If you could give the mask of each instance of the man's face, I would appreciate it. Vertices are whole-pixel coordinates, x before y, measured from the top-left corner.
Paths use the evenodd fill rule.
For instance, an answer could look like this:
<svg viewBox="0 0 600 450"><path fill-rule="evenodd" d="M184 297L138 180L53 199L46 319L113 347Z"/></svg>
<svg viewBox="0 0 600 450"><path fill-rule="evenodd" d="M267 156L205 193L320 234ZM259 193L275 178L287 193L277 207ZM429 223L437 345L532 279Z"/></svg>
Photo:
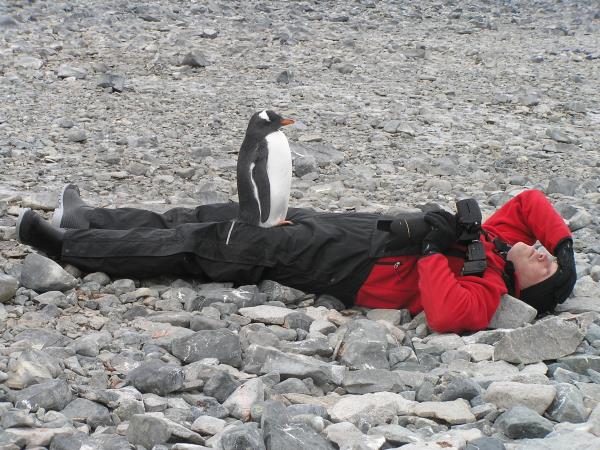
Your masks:
<svg viewBox="0 0 600 450"><path fill-rule="evenodd" d="M558 264L553 257L546 252L538 251L533 247L522 242L518 242L510 249L507 255L507 259L513 263L515 270L517 274L521 290L543 281L553 275L558 270Z"/></svg>

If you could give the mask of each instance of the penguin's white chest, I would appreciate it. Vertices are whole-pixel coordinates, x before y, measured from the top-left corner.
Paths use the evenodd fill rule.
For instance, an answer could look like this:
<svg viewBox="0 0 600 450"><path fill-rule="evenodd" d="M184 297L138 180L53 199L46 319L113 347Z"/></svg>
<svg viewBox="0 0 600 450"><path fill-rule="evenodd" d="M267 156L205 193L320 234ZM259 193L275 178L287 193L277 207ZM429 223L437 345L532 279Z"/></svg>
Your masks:
<svg viewBox="0 0 600 450"><path fill-rule="evenodd" d="M270 214L266 222L259 224L264 227L270 227L285 219L287 213L290 193L292 174L292 164L291 153L287 139L281 130L270 134L266 137L268 152L267 167L267 171L270 187Z"/></svg>

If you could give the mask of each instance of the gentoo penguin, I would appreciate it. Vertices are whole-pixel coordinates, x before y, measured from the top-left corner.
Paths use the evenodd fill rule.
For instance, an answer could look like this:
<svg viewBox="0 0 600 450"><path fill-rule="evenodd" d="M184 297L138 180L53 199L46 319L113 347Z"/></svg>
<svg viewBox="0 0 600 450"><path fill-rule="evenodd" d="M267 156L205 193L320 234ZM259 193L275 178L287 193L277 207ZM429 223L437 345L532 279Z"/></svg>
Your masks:
<svg viewBox="0 0 600 450"><path fill-rule="evenodd" d="M291 119L284 118L270 110L265 110L254 113L249 122L244 139L239 152L237 164L237 182L239 202L239 221L246 223L263 227L268 227L285 224L290 224L285 219L287 213L292 175L292 164L290 147L286 138L280 128L294 123Z"/></svg>

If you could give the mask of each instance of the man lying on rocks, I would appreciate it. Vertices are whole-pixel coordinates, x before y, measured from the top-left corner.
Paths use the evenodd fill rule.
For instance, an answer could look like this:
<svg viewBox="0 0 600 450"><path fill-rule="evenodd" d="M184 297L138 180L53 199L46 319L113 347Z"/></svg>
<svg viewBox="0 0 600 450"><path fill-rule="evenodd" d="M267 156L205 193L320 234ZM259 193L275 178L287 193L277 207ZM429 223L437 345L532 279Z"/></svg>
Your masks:
<svg viewBox="0 0 600 450"><path fill-rule="evenodd" d="M269 279L310 293L329 294L343 301L345 305L373 308L407 308L413 315L424 309L429 327L438 332L476 331L486 328L499 305L501 296L508 293L535 307L540 313L550 311L569 296L577 280L571 232L543 193L528 189L510 200L496 212L466 241L463 236L470 226L478 226L476 204L468 203L476 220L437 210L419 215L389 216L366 213L323 213L291 207L286 218L294 224L283 227L263 228L238 222L236 203L205 205L192 209L176 208L161 214L133 208L108 209L91 207L82 201L77 186L65 186L51 224L29 209L22 211L16 226L19 241L88 272L101 271L111 275L144 278L167 274L194 276L206 281L228 281L240 284L255 284L262 279ZM536 240L552 252L555 258L532 247Z"/></svg>

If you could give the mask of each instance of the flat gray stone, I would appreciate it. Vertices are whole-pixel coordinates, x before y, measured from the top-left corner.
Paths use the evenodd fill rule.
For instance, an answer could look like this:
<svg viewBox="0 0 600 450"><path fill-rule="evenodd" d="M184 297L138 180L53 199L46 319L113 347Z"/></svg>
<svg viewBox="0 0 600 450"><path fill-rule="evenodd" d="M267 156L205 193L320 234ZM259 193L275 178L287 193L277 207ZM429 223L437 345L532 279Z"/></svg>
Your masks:
<svg viewBox="0 0 600 450"><path fill-rule="evenodd" d="M241 366L241 350L239 336L228 330L222 329L220 330L205 330L199 331L190 336L173 340L171 345L173 354L186 364L206 358L216 358L222 363L237 367Z"/></svg>
<svg viewBox="0 0 600 450"><path fill-rule="evenodd" d="M588 297L579 296L568 298L564 303L558 304L556 308L556 312L570 312L576 314L586 312L600 312L600 303L597 297Z"/></svg>
<svg viewBox="0 0 600 450"><path fill-rule="evenodd" d="M403 382L403 378L400 374L390 371L378 369L371 369L369 370L364 370L348 371L344 377L342 385L348 393L355 394L362 394L385 391L392 392L401 392L405 387Z"/></svg>
<svg viewBox="0 0 600 450"><path fill-rule="evenodd" d="M335 375L332 370L332 366L320 360L310 356L288 354L275 349L269 349L263 364L260 366L259 373L264 374L275 372L279 373L282 378L296 377L301 379L310 377L318 384L337 381Z"/></svg>
<svg viewBox="0 0 600 450"><path fill-rule="evenodd" d="M345 154L342 152L336 149L330 144L314 143L304 143L300 144L296 142L291 141L290 146L292 153L299 156L312 156L315 158L316 162L319 167L325 167L331 164L340 165L345 159Z"/></svg>
<svg viewBox="0 0 600 450"><path fill-rule="evenodd" d="M241 316L247 317L256 322L271 324L283 325L286 316L294 311L283 307L264 305L259 305L259 306L240 308L238 312Z"/></svg>
<svg viewBox="0 0 600 450"><path fill-rule="evenodd" d="M18 407L25 407L35 411L40 408L48 410L55 410L59 411L65 408L72 399L73 394L69 385L63 380L53 380L44 383L36 384L19 391L14 392L15 405Z"/></svg>
<svg viewBox="0 0 600 450"><path fill-rule="evenodd" d="M584 334L576 322L563 320L558 318L553 318L546 320L540 321L533 325L517 329L506 335L496 344L494 352L494 359L503 360L514 363L532 363L559 358L573 353L583 339Z"/></svg>
<svg viewBox="0 0 600 450"><path fill-rule="evenodd" d="M21 272L20 281L22 285L37 292L58 291L65 291L74 287L77 285L77 281L72 275L67 272L58 264L52 260L36 253L31 253L25 258Z"/></svg>
<svg viewBox="0 0 600 450"><path fill-rule="evenodd" d="M65 64L62 64L59 68L56 75L60 78L68 78L72 77L78 79L85 79L87 75L87 70Z"/></svg>
<svg viewBox="0 0 600 450"><path fill-rule="evenodd" d="M554 430L553 423L536 412L522 405L518 405L511 408L500 416L495 423L496 427L511 439L522 439L543 438Z"/></svg>
<svg viewBox="0 0 600 450"><path fill-rule="evenodd" d="M508 295L503 295L497 310L494 314L488 328L493 329L512 329L521 327L533 321L537 314L537 310L526 303L518 299Z"/></svg>
<svg viewBox="0 0 600 450"><path fill-rule="evenodd" d="M137 414L130 418L128 430L127 431L127 438L130 443L136 445L140 445L148 449L152 449L156 445L166 443L171 436L168 426L161 419L147 415L141 414Z"/></svg>

